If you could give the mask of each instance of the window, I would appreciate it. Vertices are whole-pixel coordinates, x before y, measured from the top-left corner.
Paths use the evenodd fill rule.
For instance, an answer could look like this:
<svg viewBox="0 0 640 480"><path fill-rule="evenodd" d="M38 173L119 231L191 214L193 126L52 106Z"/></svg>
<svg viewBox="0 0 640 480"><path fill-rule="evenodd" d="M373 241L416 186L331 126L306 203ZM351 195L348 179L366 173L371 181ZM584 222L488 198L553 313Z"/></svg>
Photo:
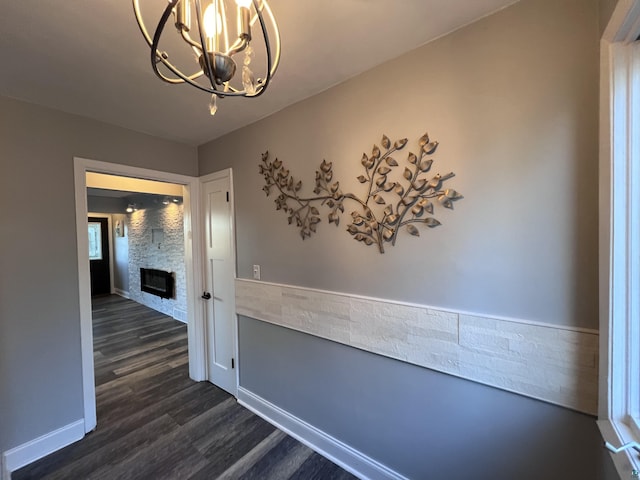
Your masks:
<svg viewBox="0 0 640 480"><path fill-rule="evenodd" d="M599 425L605 439L615 447L632 442L640 442L640 134L640 42L635 41L640 31L640 0L619 3L604 35L602 45L602 67L601 144L600 188L601 192L600 227L601 325ZM631 469L640 470L640 454L632 448L613 456L621 478L630 478Z"/></svg>
<svg viewBox="0 0 640 480"><path fill-rule="evenodd" d="M89 260L102 260L102 253L101 230L101 224L98 222L89 222L88 226L89 244Z"/></svg>

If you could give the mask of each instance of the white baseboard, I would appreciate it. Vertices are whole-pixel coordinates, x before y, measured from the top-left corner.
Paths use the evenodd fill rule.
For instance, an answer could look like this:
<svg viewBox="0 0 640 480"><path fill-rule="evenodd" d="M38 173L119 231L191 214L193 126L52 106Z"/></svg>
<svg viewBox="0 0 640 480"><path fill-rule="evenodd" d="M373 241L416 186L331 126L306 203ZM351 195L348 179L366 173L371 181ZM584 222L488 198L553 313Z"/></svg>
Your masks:
<svg viewBox="0 0 640 480"><path fill-rule="evenodd" d="M85 427L84 420L81 419L14 448L4 452L2 456L3 472L2 480L10 480L10 473L19 469L62 448L83 438L85 434Z"/></svg>
<svg viewBox="0 0 640 480"><path fill-rule="evenodd" d="M115 288L114 290L116 294L123 297L127 299L130 299L130 296L128 291L120 290L122 289Z"/></svg>
<svg viewBox="0 0 640 480"><path fill-rule="evenodd" d="M363 480L408 480L407 478L313 426L248 390L239 386L237 399L240 404L252 411L286 433L290 435L336 464Z"/></svg>

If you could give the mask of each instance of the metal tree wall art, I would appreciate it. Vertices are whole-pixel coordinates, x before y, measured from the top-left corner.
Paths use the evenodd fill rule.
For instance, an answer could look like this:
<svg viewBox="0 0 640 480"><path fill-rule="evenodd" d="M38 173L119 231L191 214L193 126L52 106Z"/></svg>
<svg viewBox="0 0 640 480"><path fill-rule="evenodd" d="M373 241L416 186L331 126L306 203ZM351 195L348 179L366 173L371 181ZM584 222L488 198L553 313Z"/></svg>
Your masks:
<svg viewBox="0 0 640 480"><path fill-rule="evenodd" d="M418 141L419 153L408 152L404 169L400 174L400 164L392 155L401 150L408 144L406 138L393 142L384 134L379 145L374 145L370 155L363 153L361 161L364 173L356 178L365 191L362 196L343 192L338 181L333 182L332 162L322 161L315 175L314 196L301 196L302 182L294 178L279 159L270 161L268 151L262 154L262 162L258 167L265 180L264 192L269 196L273 189L277 190L276 209L284 211L288 216L288 223L296 225L303 240L316 232L317 226L321 221L320 206L328 210L328 222L338 226L347 202L354 205L356 209L352 211L347 229L354 239L368 245L376 245L380 253L384 253L385 243L395 245L399 231L404 230L415 236L421 235L418 226L435 227L441 224L433 215L435 203L452 210L453 202L463 197L456 190L442 187L444 183L453 177L454 173L429 175L433 162L432 156L437 149L438 143L425 134Z"/></svg>

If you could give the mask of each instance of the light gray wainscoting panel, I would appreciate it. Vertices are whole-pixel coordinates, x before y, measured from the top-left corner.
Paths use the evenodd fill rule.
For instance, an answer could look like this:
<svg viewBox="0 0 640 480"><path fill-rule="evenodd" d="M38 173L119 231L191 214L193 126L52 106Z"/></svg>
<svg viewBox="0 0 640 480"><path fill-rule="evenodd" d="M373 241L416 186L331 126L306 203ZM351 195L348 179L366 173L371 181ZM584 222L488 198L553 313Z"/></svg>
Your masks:
<svg viewBox="0 0 640 480"><path fill-rule="evenodd" d="M236 306L238 314L278 325L420 366L425 367L594 415L597 409L598 334L595 330L575 329L554 325L439 310L431 307L243 279L236 279Z"/></svg>

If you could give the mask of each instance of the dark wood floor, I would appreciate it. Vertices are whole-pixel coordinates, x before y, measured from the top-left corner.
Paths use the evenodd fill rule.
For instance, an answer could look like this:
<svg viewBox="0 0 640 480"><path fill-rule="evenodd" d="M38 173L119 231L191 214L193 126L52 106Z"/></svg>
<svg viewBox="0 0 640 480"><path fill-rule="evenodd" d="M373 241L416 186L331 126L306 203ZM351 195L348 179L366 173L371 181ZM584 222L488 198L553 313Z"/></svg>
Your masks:
<svg viewBox="0 0 640 480"><path fill-rule="evenodd" d="M185 325L146 307L117 296L93 299L94 348L98 428L82 440L13 473L12 480L35 479L253 479L334 479L339 480L356 478L239 405L233 397L208 382L194 382L188 378L187 334Z"/></svg>

